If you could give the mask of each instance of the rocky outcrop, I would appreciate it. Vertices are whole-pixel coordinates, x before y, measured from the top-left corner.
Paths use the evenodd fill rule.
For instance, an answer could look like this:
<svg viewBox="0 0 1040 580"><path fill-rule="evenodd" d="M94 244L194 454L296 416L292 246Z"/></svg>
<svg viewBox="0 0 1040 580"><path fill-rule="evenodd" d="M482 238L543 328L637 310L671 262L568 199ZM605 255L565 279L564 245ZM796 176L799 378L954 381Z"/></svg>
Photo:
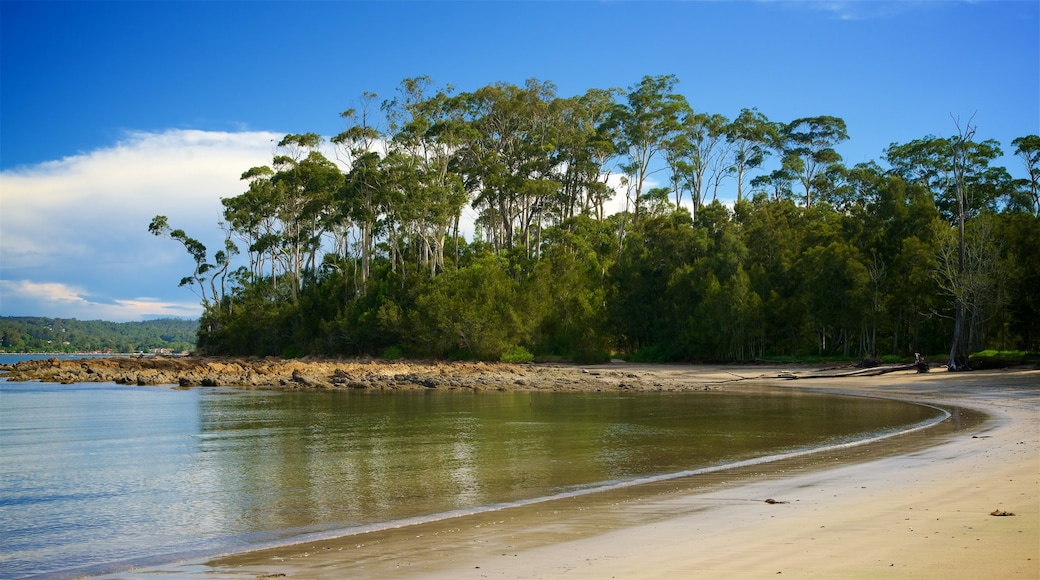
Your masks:
<svg viewBox="0 0 1040 580"><path fill-rule="evenodd" d="M611 380L608 373L589 373L575 367L548 365L516 365L503 363L419 362L399 362L364 360L317 359L171 357L114 357L108 358L65 360L51 359L0 365L0 372L9 381L35 380L68 384L80 382L109 382L128 385L173 385L183 388L220 386L292 390L349 389L357 390L374 389L422 390L426 389L511 390L613 390L629 387L621 380Z"/></svg>

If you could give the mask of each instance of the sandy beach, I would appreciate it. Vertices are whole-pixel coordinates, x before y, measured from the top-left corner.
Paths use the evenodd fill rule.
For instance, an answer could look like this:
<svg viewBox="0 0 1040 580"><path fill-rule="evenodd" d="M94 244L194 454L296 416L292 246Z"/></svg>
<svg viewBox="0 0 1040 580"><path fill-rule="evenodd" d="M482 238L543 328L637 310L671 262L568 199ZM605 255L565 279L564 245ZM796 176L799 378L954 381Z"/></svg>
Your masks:
<svg viewBox="0 0 1040 580"><path fill-rule="evenodd" d="M768 383L784 388L822 390L914 400L950 409L954 416L938 427L879 443L778 462L368 533L227 556L203 563L183 564L118 577L150 576L256 578L721 578L806 577L831 578L1040 578L1040 371L1022 369L952 373L935 370L926 374L900 372L870 377L835 377L817 380L770 380L774 370L759 368L614 365L597 368L619 373L633 384L657 389L686 388L693 384L735 389Z"/></svg>

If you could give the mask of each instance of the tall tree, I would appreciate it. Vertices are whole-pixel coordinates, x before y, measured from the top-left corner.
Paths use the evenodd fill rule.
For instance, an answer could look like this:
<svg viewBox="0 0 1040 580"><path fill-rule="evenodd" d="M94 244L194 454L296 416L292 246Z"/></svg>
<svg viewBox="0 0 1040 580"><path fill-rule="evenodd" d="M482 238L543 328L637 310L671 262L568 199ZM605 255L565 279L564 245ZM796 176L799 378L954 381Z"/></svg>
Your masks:
<svg viewBox="0 0 1040 580"><path fill-rule="evenodd" d="M744 108L740 113L726 128L726 136L731 146L731 164L728 169L734 174L737 187L737 195L736 200L740 203L744 198L744 185L747 179L749 172L761 166L766 158L770 153L769 143L776 140L776 125L768 121L766 117L755 109Z"/></svg>
<svg viewBox="0 0 1040 580"><path fill-rule="evenodd" d="M238 249L228 234L225 240L225 247L214 254L214 265L208 262L206 246L180 229L172 229L166 216L156 215L150 223L148 229L153 235L175 241L181 244L192 258L195 264L192 274L181 279L179 286L189 286L201 299L203 308L207 310L213 307L219 308L224 300L226 289L225 281L229 272L232 257L238 253ZM210 292L205 291L208 279ZM220 291L217 290L217 280L220 280Z"/></svg>
<svg viewBox="0 0 1040 580"><path fill-rule="evenodd" d="M279 255L285 260L285 270L290 278L290 290L293 297L297 297L302 286L305 273L313 279L316 272L325 224L325 212L331 208L333 194L338 189L341 178L338 168L319 151L324 139L313 133L286 135L278 144L284 153L274 157L273 164L275 172L271 179L279 198L279 218L282 223L282 245Z"/></svg>
<svg viewBox="0 0 1040 580"><path fill-rule="evenodd" d="M653 164L666 147L666 143L680 130L680 120L691 110L684 96L674 91L678 80L674 75L653 76L645 76L637 86L629 88L626 106L618 110L621 141L619 149L624 151L627 160L622 168L628 176L630 185L634 219L638 222L644 189L649 176L664 169Z"/></svg>
<svg viewBox="0 0 1040 580"><path fill-rule="evenodd" d="M797 119L786 125L784 131L785 147L783 164L801 183L805 192L805 207L811 207L813 198L813 192L819 189L818 177L830 167L840 163L842 158L833 147L848 139L845 121L840 118L831 116L818 116Z"/></svg>
<svg viewBox="0 0 1040 580"><path fill-rule="evenodd" d="M396 97L383 105L389 121L391 155L399 170L399 177L391 182L404 186L395 190L393 208L417 239L416 262L429 269L431 275L445 269L445 244L449 229L454 225L457 247L458 225L463 205L468 201L461 179L452 167L461 139L462 128L446 106L453 88L432 89L432 81L428 76L403 80ZM393 247L397 248L398 235L391 231Z"/></svg>
<svg viewBox="0 0 1040 580"><path fill-rule="evenodd" d="M474 205L496 248L511 250L517 245L523 246L525 254L536 250L536 244L532 244L532 233L536 233L547 206L561 189L555 172L558 165L556 145L561 127L559 121L559 107L555 106L555 85L530 78L523 88L510 84L500 83L459 95L457 100L465 110L469 123L467 138L461 152L461 170L468 187L476 191Z"/></svg>
<svg viewBox="0 0 1040 580"><path fill-rule="evenodd" d="M279 239L277 213L278 197L272 179L274 172L269 166L258 166L243 172L240 179L248 183L247 191L237 196L222 199L224 221L234 234L246 245L249 262L248 271L252 282L264 276L266 266L270 265L270 274L273 286L277 284L276 258L278 251Z"/></svg>
<svg viewBox="0 0 1040 580"><path fill-rule="evenodd" d="M690 190L694 219L701 206L705 204L709 183L714 182L713 192L717 192L718 183L725 174L724 163L727 153L726 129L729 121L723 116L718 114L696 113L690 111L683 116L677 133L665 143L666 158L672 171L671 179L676 199L676 208L681 204L681 184Z"/></svg>
<svg viewBox="0 0 1040 580"><path fill-rule="evenodd" d="M558 149L560 153L559 160L562 165L561 186L561 198L556 204L561 222L581 213L590 213L601 221L605 218L605 204L613 193L608 184L612 169L609 165L617 156L617 128L612 122L612 116L618 105L615 100L620 91L616 89L591 89L582 96L562 101L561 122L562 129Z"/></svg>
<svg viewBox="0 0 1040 580"><path fill-rule="evenodd" d="M1012 140L1012 145L1016 146L1015 153L1022 159L1029 178L1020 182L1021 189L1028 192L1032 211L1036 215L1040 216L1040 135L1028 135Z"/></svg>
<svg viewBox="0 0 1040 580"><path fill-rule="evenodd" d="M360 230L360 279L357 290L362 293L366 292L371 270L375 240L375 232L380 214L381 175L379 165L382 157L377 147L384 137L373 120L373 108L378 95L366 91L359 100L358 107L345 110L340 115L348 124L348 128L331 139L337 146L337 155L340 161L349 167L345 182L338 195L341 214L350 218Z"/></svg>
<svg viewBox="0 0 1040 580"><path fill-rule="evenodd" d="M886 149L885 158L893 172L908 182L922 185L934 196L936 206L948 222L954 224L959 220L960 205L963 201L965 215L968 219L986 209L997 211L1001 196L1007 195L1011 181L1005 169L990 166L991 162L1003 154L996 140L977 141L965 139L959 134L948 138L929 136L902 144L893 143ZM959 170L961 176L962 186L959 194L957 188ZM964 196L964 200L959 200L958 195Z"/></svg>
<svg viewBox="0 0 1040 580"><path fill-rule="evenodd" d="M953 225L956 251L942 253L937 275L942 286L953 300L953 330L947 367L952 371L967 368L967 338L984 330L967 326L984 322L984 318L969 311L971 304L984 304L980 299L968 300L969 278L977 277L975 272L965 272L968 265L980 275L990 269L984 260L997 260L997 255L981 255L979 260L965 261L967 221L985 211L997 211L1000 201L1011 189L1011 181L1005 169L990 166L990 162L1001 155L999 145L992 140L978 142L973 139L977 128L969 122L962 128L955 118L958 133L948 138L928 137L903 144L892 144L886 152L886 160L892 165L892 171L910 182L922 185L934 194L936 204L947 223Z"/></svg>

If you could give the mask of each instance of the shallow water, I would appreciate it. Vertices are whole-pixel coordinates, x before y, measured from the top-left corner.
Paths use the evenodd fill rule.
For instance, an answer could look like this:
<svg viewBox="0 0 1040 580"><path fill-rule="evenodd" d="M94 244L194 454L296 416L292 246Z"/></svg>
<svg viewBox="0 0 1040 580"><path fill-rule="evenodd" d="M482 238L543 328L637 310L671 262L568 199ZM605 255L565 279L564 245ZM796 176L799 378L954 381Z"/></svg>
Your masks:
<svg viewBox="0 0 1040 580"><path fill-rule="evenodd" d="M418 392L396 393L246 391L229 389L176 389L95 384L60 385L0 382L0 574L6 578L100 574L139 565L241 550L300 537L549 496L856 439L936 418L939 410L900 402L776 391L762 392L646 393Z"/></svg>

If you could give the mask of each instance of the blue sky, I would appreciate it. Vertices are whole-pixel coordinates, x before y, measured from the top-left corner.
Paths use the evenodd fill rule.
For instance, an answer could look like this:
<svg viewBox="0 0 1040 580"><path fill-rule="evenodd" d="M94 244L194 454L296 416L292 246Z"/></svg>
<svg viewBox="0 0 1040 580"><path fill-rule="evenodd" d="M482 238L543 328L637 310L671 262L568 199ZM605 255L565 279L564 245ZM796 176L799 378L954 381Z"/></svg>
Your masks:
<svg viewBox="0 0 1040 580"><path fill-rule="evenodd" d="M694 110L734 117L743 107L756 107L774 122L829 114L845 119L851 139L838 148L848 165L878 159L889 143L955 132L951 114L978 125L977 138L999 140L1008 155L1000 161L1017 177L1024 173L1010 146L1011 138L1040 132L1040 1L848 1L532 2L23 2L2 0L0 10L0 314L132 320L163 315L194 316L200 311L194 294L176 284L192 267L187 255L172 242L149 236L146 225L158 213L214 248L219 245L220 198L241 194L240 172L270 161L273 143L286 133L336 134L344 128L338 115L367 90L389 98L402 78L424 75L466 91L499 81L521 84L530 77L555 82L560 96L573 96L591 88L630 87L645 75L674 74Z"/></svg>

